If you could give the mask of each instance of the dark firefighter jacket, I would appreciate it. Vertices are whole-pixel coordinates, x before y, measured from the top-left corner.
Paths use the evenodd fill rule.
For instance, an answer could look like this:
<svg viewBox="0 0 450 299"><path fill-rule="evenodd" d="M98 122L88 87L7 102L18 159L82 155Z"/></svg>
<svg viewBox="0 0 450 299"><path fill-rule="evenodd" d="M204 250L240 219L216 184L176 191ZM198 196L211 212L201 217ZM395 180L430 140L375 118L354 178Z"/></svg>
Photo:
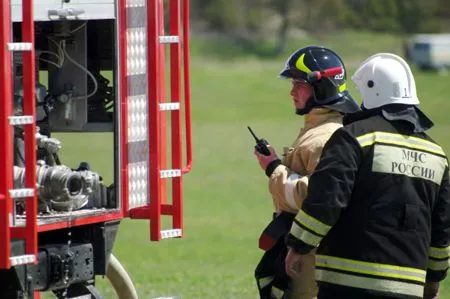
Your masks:
<svg viewBox="0 0 450 299"><path fill-rule="evenodd" d="M320 162L310 179L308 195L294 221L287 242L296 252L305 253L318 246L316 260L316 277L320 288L343 288L361 293L399 298L422 298L425 281L442 281L449 267L450 243L450 196L448 160L441 147L424 133L414 133L408 123L400 121L387 121L379 109L358 112L345 119L344 127L336 131L325 146Z"/></svg>

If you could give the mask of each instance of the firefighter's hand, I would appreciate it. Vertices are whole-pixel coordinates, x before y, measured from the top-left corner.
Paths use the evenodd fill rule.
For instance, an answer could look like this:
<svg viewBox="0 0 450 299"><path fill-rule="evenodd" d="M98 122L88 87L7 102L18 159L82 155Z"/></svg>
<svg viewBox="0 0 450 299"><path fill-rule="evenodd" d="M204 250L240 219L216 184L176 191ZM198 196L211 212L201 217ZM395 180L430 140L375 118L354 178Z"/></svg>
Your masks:
<svg viewBox="0 0 450 299"><path fill-rule="evenodd" d="M439 282L432 282L428 281L425 283L424 294L423 299L436 299L438 298L439 288Z"/></svg>
<svg viewBox="0 0 450 299"><path fill-rule="evenodd" d="M288 276L289 276L293 278L299 275L300 268L302 267L302 256L301 254L296 252L291 248L290 248L287 254L285 261L285 270Z"/></svg>
<svg viewBox="0 0 450 299"><path fill-rule="evenodd" d="M273 161L279 159L274 149L269 145L267 145L268 150L269 148L270 154L269 156L266 156L260 153L255 149L254 152L255 155L258 160L260 167L265 171L268 165Z"/></svg>

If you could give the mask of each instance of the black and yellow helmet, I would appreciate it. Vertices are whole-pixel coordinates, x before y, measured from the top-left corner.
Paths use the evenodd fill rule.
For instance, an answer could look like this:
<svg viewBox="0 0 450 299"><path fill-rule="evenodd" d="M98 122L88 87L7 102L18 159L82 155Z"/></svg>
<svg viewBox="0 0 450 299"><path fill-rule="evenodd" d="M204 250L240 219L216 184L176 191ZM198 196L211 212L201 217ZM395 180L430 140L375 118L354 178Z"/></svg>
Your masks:
<svg viewBox="0 0 450 299"><path fill-rule="evenodd" d="M314 89L314 96L312 100L308 101L308 104L303 111L298 111L299 115L307 113L314 107L323 106L344 113L350 113L360 110L358 103L350 95L346 87L346 68L341 58L333 51L327 48L319 46L309 46L300 49L291 54L287 60L284 68L279 75L280 78L298 80L306 82L312 85Z"/></svg>

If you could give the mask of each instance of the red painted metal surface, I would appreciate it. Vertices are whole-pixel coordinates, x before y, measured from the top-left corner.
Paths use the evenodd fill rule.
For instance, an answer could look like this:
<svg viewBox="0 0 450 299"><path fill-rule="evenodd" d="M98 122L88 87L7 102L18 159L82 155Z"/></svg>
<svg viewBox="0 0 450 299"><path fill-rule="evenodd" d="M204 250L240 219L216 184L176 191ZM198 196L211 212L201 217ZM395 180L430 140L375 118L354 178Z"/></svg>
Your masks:
<svg viewBox="0 0 450 299"><path fill-rule="evenodd" d="M0 268L10 268L10 217L12 217L12 201L9 194L9 190L12 189L13 183L12 179L13 159L12 129L7 118L12 115L12 83L11 72L12 68L11 61L11 54L6 46L11 40L11 27L10 0L4 0L0 2L0 14L2 17L0 21L0 57L1 61L0 66L0 96L2 99L2 105L0 105L0 136L2 136L2 144L0 147L0 174L0 262Z"/></svg>
<svg viewBox="0 0 450 299"><path fill-rule="evenodd" d="M119 80L120 91L119 102L121 107L120 126L120 137L121 207L120 211L102 215L71 219L71 223L64 221L37 226L37 198L27 200L27 213L26 228L14 228L14 236L26 239L26 252L36 254L37 250L37 233L75 226L120 219L124 216L131 216L135 218L149 218L151 222L151 240L160 240L161 222L161 215L173 215L173 228L183 228L182 177L173 178L172 191L172 204L167 204L166 199L165 182L161 179L160 171L166 168L166 117L161 113L159 104L166 102L165 85L165 68L164 46L159 43L159 36L164 34L164 16L163 1L147 0L148 60L148 92L149 138L150 142L149 163L150 206L129 211L128 140L128 117L127 34L127 19L126 0L119 0ZM189 0L184 0L180 6L180 0L170 0L170 23L169 34L180 36L181 43L170 44L170 97L172 102L180 103L182 109L181 59L183 55L184 102L186 125L186 145L187 165L183 168L182 116L180 110L171 111L171 168L188 172L192 166L192 155L189 71ZM8 117L12 115L11 53L7 50L7 43L11 41L10 0L6 0L0 6L2 18L0 32L0 54L3 70L0 74L0 94L3 98L4 105L0 108L0 132L6 138L0 150L0 156L5 157L0 163L0 233L3 237L0 241L0 249L4 254L0 256L0 267L9 267L9 245L11 234L9 222L12 214L12 201L8 194L12 186L12 174L13 156L11 139L12 129L8 122ZM35 91L34 50L24 53L24 66L28 71L24 72L24 115L35 115L34 95ZM25 127L25 143L31 145L26 147L26 165L27 171L25 188L35 188L35 161L36 157L34 136L35 124ZM22 35L25 42L34 43L33 0L25 0L23 7Z"/></svg>
<svg viewBox="0 0 450 299"><path fill-rule="evenodd" d="M12 89L12 56L7 44L12 42L11 31L12 27L11 18L11 2L7 0L0 3L0 13L2 17L0 25L0 54L1 64L3 68L0 72L0 95L3 99L0 108L0 131L3 141L0 151L1 158L0 163L0 233L2 237L0 241L0 268L10 268L10 244L11 238L20 238L25 240L25 254L37 255L37 199L36 194L25 199L26 220L24 229L12 227L12 221L14 217L13 210L14 203L10 196L9 190L13 190L13 162L12 127L9 123L9 117L13 116ZM23 115L35 116L35 73L34 28L33 0L24 0L22 6L22 42L31 44L31 50L22 52L23 66ZM36 181L36 127L34 122L24 125L25 161L25 188L35 189Z"/></svg>
<svg viewBox="0 0 450 299"><path fill-rule="evenodd" d="M149 166L150 206L150 239L153 241L159 241L161 238L161 189L159 188L161 181L159 160L161 155L160 120L160 109L159 105L160 97L160 79L158 69L160 62L160 50L158 37L159 29L159 19L158 14L159 12L158 1L147 1L147 48L148 54L148 77L149 81L148 88L148 98L149 134L148 139L150 142L149 147L150 151L149 156Z"/></svg>
<svg viewBox="0 0 450 299"><path fill-rule="evenodd" d="M92 216L88 216L77 218L73 218L72 216L70 220L66 220L56 221L51 223L45 224L41 224L37 226L37 231L42 232L51 231L66 228L105 222L115 220L119 220L123 218L121 211L111 211L104 214ZM15 237L22 239L26 238L27 233L28 229L25 227L16 227L14 234Z"/></svg>
<svg viewBox="0 0 450 299"><path fill-rule="evenodd" d="M172 227L176 229L183 229L183 211L182 176L172 177L172 203L166 203L166 184L165 180L170 178L161 179L160 171L166 169L166 129L167 123L165 111L160 111L159 105L166 102L166 96L164 47L159 42L159 36L164 35L164 16L163 1L147 1L147 15L148 59L148 76L149 83L148 96L149 134L150 149L149 158L150 203L149 207L130 209L130 217L142 219L150 218L150 240L157 241L161 239L161 215L172 215ZM189 56L189 19L189 0L183 0L182 6L179 0L169 0L169 35L180 37L180 42L170 43L170 102L179 103L181 108L170 111L171 120L170 125L171 163L171 169L178 170L185 174L192 168L192 149L190 97ZM187 166L183 168L182 113L182 81L184 86L184 103L186 123L186 144ZM182 60L183 54L183 82L181 76ZM183 24L183 32L180 30Z"/></svg>
<svg viewBox="0 0 450 299"><path fill-rule="evenodd" d="M120 119L120 171L121 175L120 188L121 192L120 195L123 215L128 217L129 203L129 184L128 161L128 101L127 94L128 96L127 59L127 23L126 4L126 0L119 0L119 8L118 12L119 20L119 57L119 78L120 98L119 96L121 114Z"/></svg>
<svg viewBox="0 0 450 299"><path fill-rule="evenodd" d="M167 161L167 130L168 126L167 121L167 113L161 113L160 118L160 126L161 130L160 134L161 142L160 157L160 161L161 169L167 169L168 166ZM159 72L160 86L160 103L167 103L166 82L165 57L165 48L164 44L160 44ZM158 21L159 33L160 37L165 35L164 20L164 0L158 0L158 4L159 8L158 15L159 20ZM167 180L161 180L160 190L161 196L161 203L166 205L168 196L167 191ZM148 84L152 84L151 82Z"/></svg>
<svg viewBox="0 0 450 299"><path fill-rule="evenodd" d="M89 216L77 218L72 218L70 221L66 220L47 224L39 225L37 230L40 232L51 231L65 228L91 224L98 223L115 220L119 220L123 218L121 211L112 211L108 213L100 215L93 216Z"/></svg>
<svg viewBox="0 0 450 299"><path fill-rule="evenodd" d="M180 43L170 44L170 87L171 101L181 103L181 51ZM182 169L182 145L181 130L181 115L180 110L173 110L171 113L171 119L172 167L174 169ZM182 176L174 177L172 183L172 200L173 210L172 225L174 229L181 229L183 224L182 185ZM180 0L170 0L170 35L175 36L180 36Z"/></svg>
<svg viewBox="0 0 450 299"><path fill-rule="evenodd" d="M183 30L183 61L184 83L184 92L185 120L185 125L186 147L186 166L182 168L182 173L188 173L192 168L193 155L192 152L192 132L191 109L191 101L190 78L190 53L189 36L190 32L189 23L189 0L183 0L182 10Z"/></svg>
<svg viewBox="0 0 450 299"><path fill-rule="evenodd" d="M34 27L33 0L23 0L22 5L22 42L32 43L31 51L23 51L23 89L24 97L23 106L24 115L30 115L34 117L36 113L35 76L35 48ZM25 188L36 189L36 140L35 136L36 132L36 126L34 121L30 124L24 125L25 163ZM26 233L25 238L26 244L25 253L37 256L38 243L37 238L37 214L38 204L37 197L35 192L34 196L27 198L25 203L26 219ZM14 238L14 229L12 236Z"/></svg>
<svg viewBox="0 0 450 299"><path fill-rule="evenodd" d="M132 219L149 219L150 212L150 208L148 207L138 207L140 208L135 208L130 211ZM174 215L174 210L172 205L168 204L161 204L161 215Z"/></svg>

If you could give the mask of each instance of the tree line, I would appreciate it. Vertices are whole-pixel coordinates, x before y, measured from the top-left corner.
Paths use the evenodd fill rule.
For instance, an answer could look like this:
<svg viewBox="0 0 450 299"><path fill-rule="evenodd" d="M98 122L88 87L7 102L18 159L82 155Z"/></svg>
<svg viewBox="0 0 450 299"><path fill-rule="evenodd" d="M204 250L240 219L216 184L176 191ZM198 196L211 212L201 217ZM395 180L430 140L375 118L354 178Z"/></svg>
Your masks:
<svg viewBox="0 0 450 299"><path fill-rule="evenodd" d="M305 0L191 0L191 23L194 29L205 32L222 34L243 42L254 42L270 38L276 40L276 52L282 52L286 43L288 31L292 29L300 29L312 34L319 34L326 31L344 29L366 30L371 31L395 33L431 33L448 31L450 24L450 5L447 0Z"/></svg>

